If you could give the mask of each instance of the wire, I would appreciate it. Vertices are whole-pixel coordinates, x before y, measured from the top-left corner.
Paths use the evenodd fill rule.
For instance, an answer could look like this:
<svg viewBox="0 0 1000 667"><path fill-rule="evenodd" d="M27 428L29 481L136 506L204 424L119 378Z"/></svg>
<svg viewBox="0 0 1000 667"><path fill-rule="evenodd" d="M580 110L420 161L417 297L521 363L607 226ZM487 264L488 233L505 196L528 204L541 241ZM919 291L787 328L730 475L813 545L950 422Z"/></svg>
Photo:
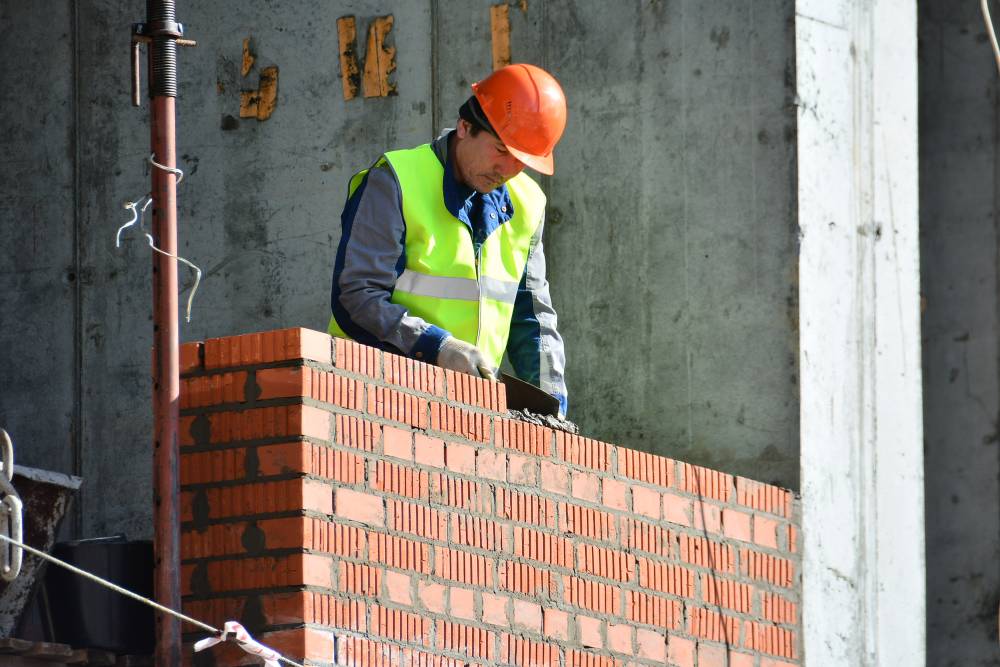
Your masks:
<svg viewBox="0 0 1000 667"><path fill-rule="evenodd" d="M993 49L998 70L1000 72L1000 49L994 29L988 6L988 0L981 0L981 9L988 33Z"/></svg>
<svg viewBox="0 0 1000 667"><path fill-rule="evenodd" d="M0 533L0 539L24 550L31 554L53 563L96 583L153 608L162 613L168 614L197 627L216 635L224 635L223 631L196 619L162 605L91 573L81 569L24 543ZM304 667L303 665L279 655L279 660L293 667Z"/></svg>

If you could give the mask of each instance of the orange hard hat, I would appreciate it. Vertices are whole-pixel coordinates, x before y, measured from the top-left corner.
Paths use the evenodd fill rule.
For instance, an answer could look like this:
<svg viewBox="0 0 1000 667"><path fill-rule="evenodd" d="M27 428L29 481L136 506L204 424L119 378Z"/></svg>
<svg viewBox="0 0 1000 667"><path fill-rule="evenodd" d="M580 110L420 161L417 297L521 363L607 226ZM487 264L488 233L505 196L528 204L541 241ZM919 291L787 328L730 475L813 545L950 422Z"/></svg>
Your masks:
<svg viewBox="0 0 1000 667"><path fill-rule="evenodd" d="M473 93L498 137L513 155L526 165L544 174L551 175L554 170L552 150L564 132L567 112L565 96L558 82L545 70L530 64L513 64L498 69L482 81L472 84Z"/></svg>

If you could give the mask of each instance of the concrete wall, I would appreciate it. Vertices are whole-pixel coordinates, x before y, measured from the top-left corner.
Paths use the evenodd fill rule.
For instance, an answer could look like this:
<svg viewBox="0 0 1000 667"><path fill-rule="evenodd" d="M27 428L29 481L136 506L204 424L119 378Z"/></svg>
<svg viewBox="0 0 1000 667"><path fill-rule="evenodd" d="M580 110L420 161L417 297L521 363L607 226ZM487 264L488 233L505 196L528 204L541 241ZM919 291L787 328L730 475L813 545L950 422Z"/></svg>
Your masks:
<svg viewBox="0 0 1000 667"><path fill-rule="evenodd" d="M916 2L893 0L873 4L865 0L797 0L798 192L799 196L802 381L801 397L803 532L803 612L806 662L824 667L922 665L925 657L922 422L919 297Z"/></svg>
<svg viewBox="0 0 1000 667"><path fill-rule="evenodd" d="M997 608L1000 595L1000 465L997 430L1000 393L998 388L997 271L997 73L977 3L922 2L920 14L920 129L922 290L927 302L923 320L924 409L925 419L928 641L928 664L947 666L998 665Z"/></svg>
<svg viewBox="0 0 1000 667"><path fill-rule="evenodd" d="M542 182L550 194L547 235L551 282L568 348L571 415L589 435L764 480L798 485L798 451L792 2L734 0L706 3L685 0L620 3L528 1L511 4L512 57L549 66L563 82L570 101L570 126L556 156L558 175ZM206 270L191 322L182 327L182 341L285 326L326 327L330 273L348 176L384 149L422 143L451 122L469 84L490 70L489 1L299 3L251 0L240 3L179 3L179 16L200 46L181 50L177 155L188 175L180 187L180 251ZM120 203L148 192L146 112L129 106L128 25L143 18L141 4L101 0L59 7L42 21L26 3L4 4L5 61L20 63L0 73L5 111L0 127L9 159L0 164L3 194L0 268L0 420L17 438L22 462L78 473L85 478L79 533L149 535L149 471L150 251L134 232L121 250L113 248L115 229L129 218ZM390 42L397 50L396 97L343 100L335 20L353 13L362 36L373 16L395 15ZM261 68L279 66L277 106L270 120L238 119L240 89L255 89ZM240 75L242 37L249 37L257 62L247 78Z"/></svg>

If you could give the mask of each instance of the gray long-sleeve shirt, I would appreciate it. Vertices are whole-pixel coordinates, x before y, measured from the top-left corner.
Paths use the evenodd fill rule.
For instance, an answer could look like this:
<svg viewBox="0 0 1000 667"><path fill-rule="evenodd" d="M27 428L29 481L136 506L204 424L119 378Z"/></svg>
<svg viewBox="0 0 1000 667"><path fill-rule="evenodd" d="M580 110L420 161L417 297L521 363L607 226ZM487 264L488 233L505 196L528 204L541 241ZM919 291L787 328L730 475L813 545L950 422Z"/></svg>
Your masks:
<svg viewBox="0 0 1000 667"><path fill-rule="evenodd" d="M405 267L406 224L403 217L401 188L390 166L384 163L373 167L348 200L342 215L342 234L333 274L331 302L334 317L344 332L360 342L432 363L436 362L438 350L450 332L409 313L406 308L390 301L397 279ZM527 264L516 295L506 354L516 374L558 398L565 414L567 395L563 374L565 359L563 340L557 331L557 317L549 295L540 223L531 243ZM477 249L495 228L508 221L513 214L513 207L506 184L485 195L472 190L455 178L448 152L451 131L447 130L432 143L432 148L444 167L442 191L447 209L468 228Z"/></svg>

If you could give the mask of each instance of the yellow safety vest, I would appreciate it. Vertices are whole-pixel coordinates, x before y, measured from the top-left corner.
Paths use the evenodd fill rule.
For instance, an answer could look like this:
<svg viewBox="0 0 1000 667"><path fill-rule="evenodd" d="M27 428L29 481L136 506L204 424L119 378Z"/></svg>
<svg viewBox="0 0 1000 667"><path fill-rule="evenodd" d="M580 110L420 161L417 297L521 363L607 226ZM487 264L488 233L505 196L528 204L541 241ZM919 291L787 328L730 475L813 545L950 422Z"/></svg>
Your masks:
<svg viewBox="0 0 1000 667"><path fill-rule="evenodd" d="M406 224L405 252L406 260L405 271L398 277L390 301L405 307L410 314L445 329L457 338L475 344L498 368L506 348L517 290L527 262L531 240L542 221L546 196L530 177L522 172L506 183L514 208L514 217L493 231L483 244L477 259L468 227L449 212L445 205L442 186L444 168L429 143L416 148L387 152L376 166L388 161L401 187L403 216ZM349 339L332 316L328 330L331 335ZM351 178L350 195L359 186L368 170L363 170Z"/></svg>

